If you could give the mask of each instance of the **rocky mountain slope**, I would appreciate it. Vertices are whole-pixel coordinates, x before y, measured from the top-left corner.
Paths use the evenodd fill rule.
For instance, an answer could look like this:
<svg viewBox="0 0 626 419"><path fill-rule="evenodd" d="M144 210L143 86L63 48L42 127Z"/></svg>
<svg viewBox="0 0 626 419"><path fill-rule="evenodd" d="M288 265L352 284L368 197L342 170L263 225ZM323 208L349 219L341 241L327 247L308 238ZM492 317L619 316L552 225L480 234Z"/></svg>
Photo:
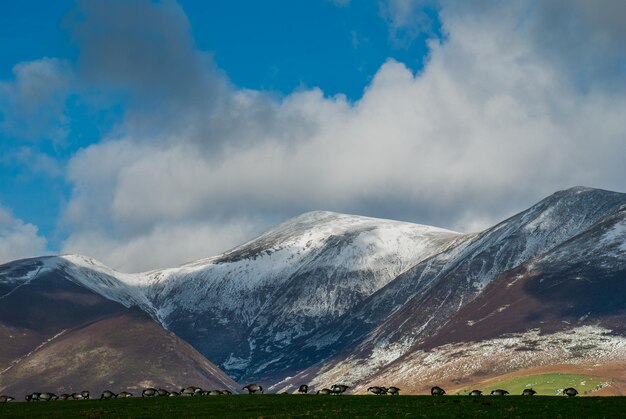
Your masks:
<svg viewBox="0 0 626 419"><path fill-rule="evenodd" d="M306 382L322 387L342 380L360 391L382 378L399 380L412 391L420 391L436 378L450 384L484 378L485 371L502 375L515 370L553 365L557 361L572 365L626 362L619 354L625 343L626 303L626 194L578 187L556 193L528 209L478 234L461 234L428 226L325 212L308 213L281 224L260 237L224 254L174 268L138 274L120 274L93 260L79 256L62 256L64 276L80 287L126 307L136 306L240 381L260 381L278 391ZM0 279L0 294L29 281L17 262L4 267ZM577 344L558 346L571 333L570 342L594 341L588 348ZM524 350L536 341L536 351Z"/></svg>
<svg viewBox="0 0 626 419"><path fill-rule="evenodd" d="M224 368L231 375L242 380L272 379L272 375L284 373L286 367L294 371L307 367L311 362L296 349L314 333L329 328L337 319L350 314L352 310L414 264L453 245L460 235L446 230L411 224L324 212L314 212L287 221L260 237L223 255L184 266L180 268L152 273L142 283L148 298L156 309L159 318L166 326Z"/></svg>
<svg viewBox="0 0 626 419"><path fill-rule="evenodd" d="M174 334L165 330L149 316L137 307L129 308L95 293L71 280L77 267L64 258L51 257L19 261L0 266L0 364L0 393L23 394L34 391L71 392L88 389L95 393L109 388L115 391L125 390L135 392L146 386L156 386L179 390L184 385L195 385L211 388L236 390L239 386L222 371Z"/></svg>
<svg viewBox="0 0 626 419"><path fill-rule="evenodd" d="M344 353L334 357L323 366L315 365L309 370L278 386L299 380L315 378L321 382L338 379L337 371L351 370L350 377L343 377L353 383L370 381L386 366L414 350L419 345L435 335L447 336L448 331L441 328L479 295L486 295L493 280L544 254L556 278L570 278L564 262L576 248L564 246L576 238L594 248L597 255L613 254L621 248L606 242L598 242L593 234L602 224L623 221L626 195L612 192L583 188L574 188L558 192L526 210L469 239L414 266L372 297L361 310L365 313L381 310L390 314ZM621 271L620 262L624 257L614 258L608 269L616 274L616 281L622 285L626 279ZM354 317L344 319L338 329L349 331L359 328ZM614 243L623 243L625 239L618 229L613 233ZM548 256L560 246L563 257L558 260ZM499 304L501 295L491 297L493 304ZM598 296L593 303L600 306L604 302ZM477 332L471 331L463 338L468 339ZM578 253L585 262L586 253ZM545 299L544 304L550 306L552 301ZM590 318L592 324L596 318Z"/></svg>
<svg viewBox="0 0 626 419"><path fill-rule="evenodd" d="M354 348L277 386L308 379L320 385L341 378L363 388L385 377L403 381L405 386L417 391L426 389L433 380L454 382L460 378L468 379L474 374L508 372L512 369L562 362L626 361L626 339L626 331L622 325L626 319L626 220L626 195L582 188L578 188L558 193L451 250L419 264L396 280L389 288L400 286L402 280L415 283L429 280L430 286L389 316ZM590 339L588 347L573 344L574 355L565 355L548 335L566 332L581 336L578 342ZM525 341L535 342L537 355L524 353ZM427 357L439 358L435 363L424 362ZM463 368L451 368L457 362L462 362ZM449 351L437 356L443 347ZM473 344L481 351L470 350ZM613 337L596 338L605 334ZM500 351L504 345L509 351Z"/></svg>

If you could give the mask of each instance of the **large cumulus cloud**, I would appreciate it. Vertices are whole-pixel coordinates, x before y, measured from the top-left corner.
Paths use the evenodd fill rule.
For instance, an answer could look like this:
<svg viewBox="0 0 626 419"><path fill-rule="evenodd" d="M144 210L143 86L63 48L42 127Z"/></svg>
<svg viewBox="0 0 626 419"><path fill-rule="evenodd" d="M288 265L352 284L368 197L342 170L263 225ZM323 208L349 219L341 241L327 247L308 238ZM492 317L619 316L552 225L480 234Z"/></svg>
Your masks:
<svg viewBox="0 0 626 419"><path fill-rule="evenodd" d="M47 253L47 242L45 238L39 235L37 227L29 223L26 223L20 219L13 216L10 211L0 205L0 264L16 259L30 257L34 255L42 255Z"/></svg>
<svg viewBox="0 0 626 419"><path fill-rule="evenodd" d="M415 75L401 63L389 60L380 69L360 100L352 104L342 96L328 97L319 89L303 90L281 97L265 92L236 89L205 53L195 48L183 10L174 2L114 2L104 11L102 2L82 2L73 31L82 48L80 76L93 84L121 89L130 97L124 120L106 139L78 153L69 164L68 180L75 186L62 221L69 236L63 250L86 253L124 270L139 270L174 264L224 251L282 219L308 210L323 209L400 219L466 231L481 228L531 204L555 190L579 184L623 191L625 143L623 139L626 98L623 87L623 48L613 41L621 36L619 25L601 25L604 12L588 11L584 2L565 3L554 0L550 4L567 10L584 34L569 35L567 21L550 17L553 10L540 1L511 4L480 2L472 6L442 3L440 17L446 41L433 40L425 70ZM411 25L413 9L406 0L403 7L389 8L388 13L410 13L404 16L389 15L395 26ZM559 52L569 42L582 42L580 63L587 71L570 64L572 52ZM602 44L607 55L594 59L593 50ZM563 44L543 44L538 40L554 38ZM611 8L615 3L607 2L598 7Z"/></svg>

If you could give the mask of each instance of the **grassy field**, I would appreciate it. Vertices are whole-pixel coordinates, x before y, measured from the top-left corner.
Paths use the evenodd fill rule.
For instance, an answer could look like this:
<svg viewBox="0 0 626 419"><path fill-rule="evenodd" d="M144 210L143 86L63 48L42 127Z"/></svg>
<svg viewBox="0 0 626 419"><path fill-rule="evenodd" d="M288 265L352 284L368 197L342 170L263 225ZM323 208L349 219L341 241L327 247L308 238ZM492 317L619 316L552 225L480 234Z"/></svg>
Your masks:
<svg viewBox="0 0 626 419"><path fill-rule="evenodd" d="M506 389L513 395L520 395L524 389L531 388L537 391L537 395L561 395L562 388L573 387L577 389L580 394L589 394L602 388L607 384L607 380L601 378L584 375L572 374L560 374L551 374L531 375L495 383L483 388L477 388L487 394L496 388ZM466 389L459 394L468 394L472 389Z"/></svg>
<svg viewBox="0 0 626 419"><path fill-rule="evenodd" d="M525 418L534 417L565 418L594 417L617 418L624 417L626 410L626 397L537 397L507 396L503 397L483 396L479 397L461 396L371 396L255 395L239 395L235 396L223 396L164 398L145 399L139 398L117 399L110 400L38 402L14 402L0 405L0 418L285 418L314 417L357 418L448 417L485 418L516 417Z"/></svg>

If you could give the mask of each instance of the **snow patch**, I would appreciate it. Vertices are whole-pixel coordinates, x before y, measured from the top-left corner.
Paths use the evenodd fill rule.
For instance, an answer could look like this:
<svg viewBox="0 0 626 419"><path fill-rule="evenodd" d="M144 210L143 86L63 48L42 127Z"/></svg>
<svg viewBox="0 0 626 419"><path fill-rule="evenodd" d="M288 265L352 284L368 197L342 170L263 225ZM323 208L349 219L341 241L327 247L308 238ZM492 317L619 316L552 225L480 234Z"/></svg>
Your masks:
<svg viewBox="0 0 626 419"><path fill-rule="evenodd" d="M602 236L601 241L602 244L617 245L618 249L623 252L626 252L626 219L620 222L615 224L612 229L608 231Z"/></svg>
<svg viewBox="0 0 626 419"><path fill-rule="evenodd" d="M582 326L547 335L542 334L540 330L534 329L524 333L507 335L498 338L476 342L448 344L426 351L420 350L412 351L400 361L389 365L382 374L373 376L364 371L360 375L356 370L349 376L358 375L364 377L358 382L363 386L375 380L379 382L413 382L417 380L427 383L431 382L462 379L484 371L500 374L537 366L563 364L599 364L616 361L626 361L626 337L613 334L611 330L596 326ZM326 378L322 375L318 381L322 382ZM335 369L341 369L339 364ZM355 364L351 368L358 368Z"/></svg>
<svg viewBox="0 0 626 419"><path fill-rule="evenodd" d="M11 275L12 271L0 275L0 283L11 285L15 285L15 287L5 294L0 296L0 300L5 298L12 294L21 287L29 284L40 275L53 269L58 266L58 258L52 257L47 257L25 262L18 264L18 268L23 268L27 271L21 275Z"/></svg>
<svg viewBox="0 0 626 419"><path fill-rule="evenodd" d="M250 360L248 359L234 356L232 353L227 360L222 363L223 367L230 370L242 370L248 367Z"/></svg>
<svg viewBox="0 0 626 419"><path fill-rule="evenodd" d="M551 229L553 229L556 223L560 222L554 215L555 211L555 207L551 206L546 210L542 212L532 221L525 225L524 229L528 231L537 231L535 230L545 231Z"/></svg>

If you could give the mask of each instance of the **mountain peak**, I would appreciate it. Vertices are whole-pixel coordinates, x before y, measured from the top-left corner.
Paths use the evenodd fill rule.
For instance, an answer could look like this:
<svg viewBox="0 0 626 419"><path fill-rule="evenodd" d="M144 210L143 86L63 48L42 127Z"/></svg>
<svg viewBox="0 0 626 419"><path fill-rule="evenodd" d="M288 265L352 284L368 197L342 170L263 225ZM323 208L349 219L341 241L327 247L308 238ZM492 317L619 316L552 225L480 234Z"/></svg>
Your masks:
<svg viewBox="0 0 626 419"><path fill-rule="evenodd" d="M314 210L312 211L305 212L297 216L290 218L293 220L297 219L308 220L325 220L342 216L346 215L341 213L331 211L323 210Z"/></svg>
<svg viewBox="0 0 626 419"><path fill-rule="evenodd" d="M601 189L593 188L580 185L576 186L574 186L558 192L571 193L575 193L577 194L585 192L598 191L604 191Z"/></svg>
<svg viewBox="0 0 626 419"><path fill-rule="evenodd" d="M355 229L364 229L384 227L395 228L408 228L412 230L421 229L425 231L455 234L460 234L446 229L409 222L357 215L346 214L329 211L317 210L304 213L289 219L271 229L262 235L262 237L280 232L293 231L301 231L319 228L329 228L329 233L336 234Z"/></svg>
<svg viewBox="0 0 626 419"><path fill-rule="evenodd" d="M589 196L600 197L616 197L620 196L623 198L626 194L621 193L602 189L583 186L575 186L573 187L558 191L546 199L554 198L558 198L560 199L570 197L581 197L583 200Z"/></svg>
<svg viewBox="0 0 626 419"><path fill-rule="evenodd" d="M71 255L25 260L0 266L0 297L6 302L22 295L27 302L35 292L58 301L61 295L50 293L46 280L65 281L63 287L99 295L128 308L136 306L240 379L266 382L287 379L299 384L302 378L315 385L339 380L366 386L370 380L380 380L380 372L405 361L424 344L453 344L449 336L454 329L459 342L482 329L484 339L501 339L504 333L527 333L527 324L560 332L564 328L601 321L604 328L623 324L624 258L626 194L578 186L554 193L532 207L478 234L466 235L424 225L323 211L311 211L285 221L259 237L223 254L175 268L134 274L122 274L87 256ZM467 305L467 309L439 340L436 335ZM424 363L416 357L409 366L413 381ZM510 349L511 356L536 359ZM468 305L484 294L487 299ZM591 350L589 360L596 362ZM478 365L473 358L468 365Z"/></svg>

